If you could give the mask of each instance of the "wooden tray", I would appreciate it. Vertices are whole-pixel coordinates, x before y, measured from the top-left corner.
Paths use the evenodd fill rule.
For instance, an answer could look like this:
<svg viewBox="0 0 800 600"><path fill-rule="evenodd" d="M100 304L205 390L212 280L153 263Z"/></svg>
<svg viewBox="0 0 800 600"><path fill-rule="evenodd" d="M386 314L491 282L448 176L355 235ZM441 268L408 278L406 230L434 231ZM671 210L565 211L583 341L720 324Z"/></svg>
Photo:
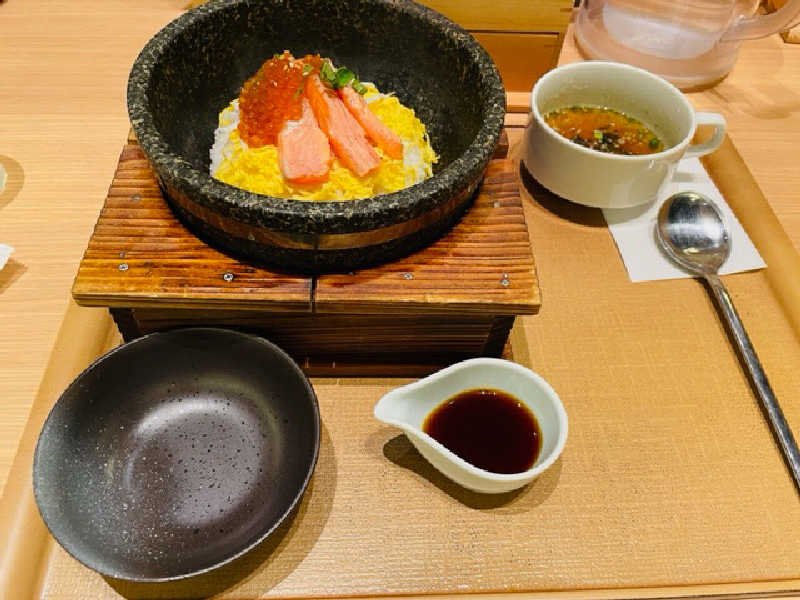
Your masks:
<svg viewBox="0 0 800 600"><path fill-rule="evenodd" d="M536 314L541 303L532 252L513 161L499 158L491 161L473 206L455 228L436 243L408 257L378 267L347 274L310 277L277 272L235 259L206 245L185 228L170 211L137 142L130 138L123 151L103 209L78 270L72 293L79 305L109 307L125 340L177 326L202 325L234 327L263 334L290 353L309 374L422 374L471 356L501 356L516 314ZM504 135L496 155L506 156L508 145Z"/></svg>
<svg viewBox="0 0 800 600"><path fill-rule="evenodd" d="M8 589L8 598L53 600L214 596L223 599L467 595L475 597L650 598L716 598L793 597L800 593L800 501L704 286L693 279L631 284L599 212L564 203L527 181L523 202L545 303L539 315L519 318L511 336L515 359L542 374L559 393L570 417L570 434L562 459L538 481L517 493L490 497L467 493L437 474L398 432L373 420L371 407L382 394L405 379L312 379L319 398L323 425L320 458L311 486L293 519L268 542L227 567L191 581L153 586L104 579L78 564L51 540L37 514L30 487L30 460L41 423L57 394L92 357L116 342L106 312L72 306L66 318L10 476L0 516L0 529L8 545L6 572L18 574ZM797 271L798 257L785 247L785 233L773 227L770 209L729 141L705 165L770 265L770 269L725 278L791 425L800 424L800 343L792 322L797 309L782 282Z"/></svg>

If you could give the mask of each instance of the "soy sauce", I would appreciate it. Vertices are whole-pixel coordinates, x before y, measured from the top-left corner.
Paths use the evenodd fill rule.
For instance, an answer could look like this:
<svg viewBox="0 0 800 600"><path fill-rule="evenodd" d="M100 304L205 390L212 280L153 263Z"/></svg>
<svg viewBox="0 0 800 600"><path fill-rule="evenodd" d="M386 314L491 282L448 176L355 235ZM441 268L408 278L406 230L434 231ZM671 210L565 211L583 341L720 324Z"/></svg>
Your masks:
<svg viewBox="0 0 800 600"><path fill-rule="evenodd" d="M446 400L427 416L422 427L423 431L460 457L475 466L491 472L508 474L526 471L533 466L541 449L541 432L537 421L532 412L513 395L494 389L479 388L464 391Z"/></svg>

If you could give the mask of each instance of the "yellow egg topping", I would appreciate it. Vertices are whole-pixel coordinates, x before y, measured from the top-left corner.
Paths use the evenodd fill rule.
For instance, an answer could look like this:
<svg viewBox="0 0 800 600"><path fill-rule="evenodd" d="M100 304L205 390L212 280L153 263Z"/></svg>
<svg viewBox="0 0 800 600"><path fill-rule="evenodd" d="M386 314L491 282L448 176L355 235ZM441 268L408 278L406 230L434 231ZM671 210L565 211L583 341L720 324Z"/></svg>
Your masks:
<svg viewBox="0 0 800 600"><path fill-rule="evenodd" d="M215 145L212 149L211 175L220 181L259 194L313 201L334 201L364 198L396 191L419 182L432 175L432 165L439 160L430 144L425 126L416 116L414 110L402 105L396 97L382 94L371 84L365 84L368 90L364 95L370 109L381 121L401 138L403 143L403 160L389 158L376 146L375 151L381 156L380 164L374 172L360 178L342 164L338 158L334 158L327 181L321 184L309 185L291 184L283 178L279 165L277 148L273 144L250 148L240 137L237 128L239 120L238 101L234 101L220 113Z"/></svg>

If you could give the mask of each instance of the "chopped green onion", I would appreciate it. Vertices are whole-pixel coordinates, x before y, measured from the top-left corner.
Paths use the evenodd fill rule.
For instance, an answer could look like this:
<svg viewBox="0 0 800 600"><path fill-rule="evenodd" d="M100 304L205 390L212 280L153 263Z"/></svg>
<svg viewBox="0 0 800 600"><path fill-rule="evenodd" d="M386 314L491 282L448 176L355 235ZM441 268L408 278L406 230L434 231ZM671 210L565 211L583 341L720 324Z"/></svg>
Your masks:
<svg viewBox="0 0 800 600"><path fill-rule="evenodd" d="M594 130L593 135L594 138L600 140L604 139L603 138L603 132L600 130Z"/></svg>
<svg viewBox="0 0 800 600"><path fill-rule="evenodd" d="M273 59L278 59L282 56L280 54L276 53L274 54L273 55Z"/></svg>
<svg viewBox="0 0 800 600"><path fill-rule="evenodd" d="M305 76L311 73L314 67L310 64L304 64L302 72L302 75Z"/></svg>
<svg viewBox="0 0 800 600"><path fill-rule="evenodd" d="M329 87L336 90L351 85L356 92L363 95L369 90L359 81L352 70L346 67L341 67L335 70L329 60L322 64L320 71L320 79Z"/></svg>
<svg viewBox="0 0 800 600"><path fill-rule="evenodd" d="M658 138L654 138L656 137L650 139L649 144L650 148L654 149L658 147L659 146L659 142Z"/></svg>
<svg viewBox="0 0 800 600"><path fill-rule="evenodd" d="M327 61L322 64L320 71L320 76L323 81L330 87L335 88L336 78L336 73L329 62Z"/></svg>
<svg viewBox="0 0 800 600"><path fill-rule="evenodd" d="M355 75L351 70L346 67L340 67L336 72L336 88L338 89L344 87L353 80L355 79Z"/></svg>
<svg viewBox="0 0 800 600"><path fill-rule="evenodd" d="M296 91L293 96L293 100L296 100L300 95L302 92L303 88L301 85Z"/></svg>

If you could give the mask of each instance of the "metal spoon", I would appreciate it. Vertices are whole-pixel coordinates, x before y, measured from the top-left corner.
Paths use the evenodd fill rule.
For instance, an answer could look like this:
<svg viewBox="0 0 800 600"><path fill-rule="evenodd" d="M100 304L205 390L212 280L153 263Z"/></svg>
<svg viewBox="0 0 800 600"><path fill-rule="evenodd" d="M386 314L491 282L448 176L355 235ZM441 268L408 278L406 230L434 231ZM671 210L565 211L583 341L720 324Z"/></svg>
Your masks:
<svg viewBox="0 0 800 600"><path fill-rule="evenodd" d="M656 230L658 240L668 255L678 264L690 272L706 279L727 321L761 402L766 412L774 434L781 448L796 485L800 490L800 452L749 338L726 289L718 275L718 270L728 257L730 250L729 236L721 213L711 199L694 192L682 192L672 196L665 201L659 212Z"/></svg>

